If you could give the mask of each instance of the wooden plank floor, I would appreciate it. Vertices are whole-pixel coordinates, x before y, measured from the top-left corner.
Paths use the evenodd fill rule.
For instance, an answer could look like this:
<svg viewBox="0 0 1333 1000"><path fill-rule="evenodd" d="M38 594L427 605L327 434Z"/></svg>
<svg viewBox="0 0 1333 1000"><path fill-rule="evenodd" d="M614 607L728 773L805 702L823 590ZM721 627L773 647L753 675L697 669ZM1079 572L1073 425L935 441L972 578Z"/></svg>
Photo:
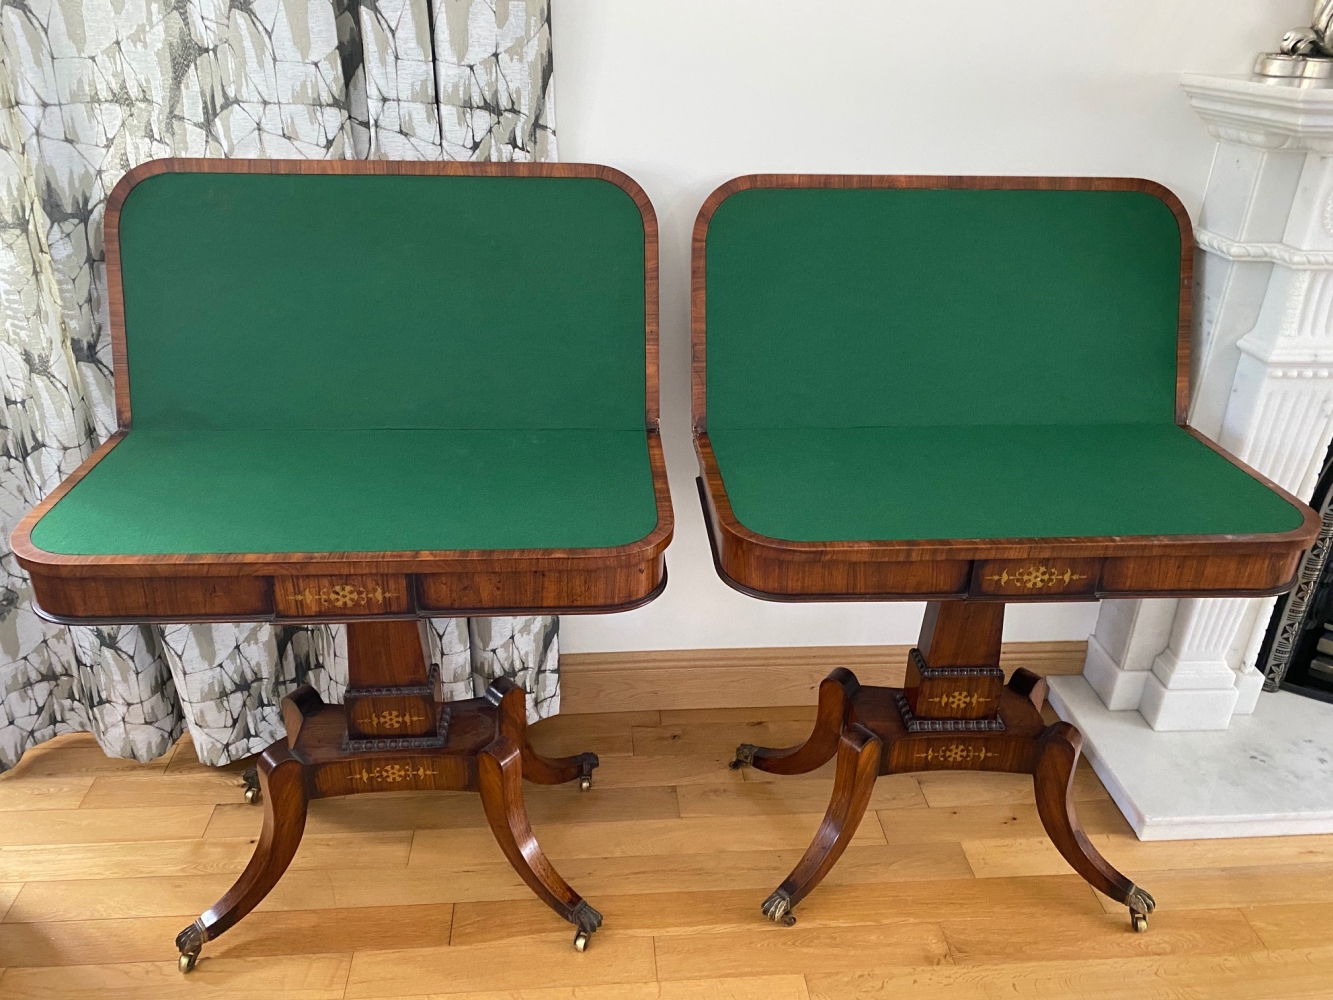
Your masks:
<svg viewBox="0 0 1333 1000"><path fill-rule="evenodd" d="M867 1000L902 997L1271 1000L1333 997L1333 836L1140 844L1086 766L1078 775L1077 796L1084 825L1107 858L1154 893L1160 906L1147 935L1132 934L1124 908L1098 896L1068 870L1040 830L1029 779L1005 775L939 774L882 778L856 840L822 887L800 906L795 928L764 922L758 905L794 864L818 823L831 787L831 771L787 779L725 768L736 743L789 744L805 738L812 708L567 715L536 726L533 740L549 755L595 750L603 759L594 791L527 786L534 828L562 874L606 916L585 955L571 948L572 931L530 895L494 846L475 795L401 793L314 802L303 846L285 878L255 913L206 949L189 977L177 973L173 936L226 889L248 859L263 811L243 803L239 766L220 771L199 766L187 740L151 765L109 760L87 736L64 737L31 752L0 784L0 998L449 998L455 1000Z"/></svg>

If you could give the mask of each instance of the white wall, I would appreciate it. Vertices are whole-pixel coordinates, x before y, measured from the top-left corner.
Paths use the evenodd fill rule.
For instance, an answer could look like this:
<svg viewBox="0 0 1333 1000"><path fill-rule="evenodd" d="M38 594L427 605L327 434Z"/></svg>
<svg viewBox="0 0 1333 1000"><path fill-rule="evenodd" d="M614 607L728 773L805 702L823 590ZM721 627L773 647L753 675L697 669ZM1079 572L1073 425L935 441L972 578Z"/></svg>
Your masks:
<svg viewBox="0 0 1333 1000"><path fill-rule="evenodd" d="M734 175L755 171L1135 175L1164 182L1196 213L1207 178L1213 143L1177 85L1179 72L1247 73L1257 52L1271 50L1285 29L1310 21L1310 0L653 0L552 0L560 159L607 163L626 171L645 187L660 218L663 425L677 527L668 555L669 585L661 598L639 611L609 616L567 616L562 622L561 648L567 652L741 646L903 643L916 639L921 604L778 604L749 599L723 585L713 571L694 483L696 464L689 435L688 356L689 237L698 207L715 187ZM1008 613L1008 640L1085 639L1096 620L1096 604L1018 606Z"/></svg>

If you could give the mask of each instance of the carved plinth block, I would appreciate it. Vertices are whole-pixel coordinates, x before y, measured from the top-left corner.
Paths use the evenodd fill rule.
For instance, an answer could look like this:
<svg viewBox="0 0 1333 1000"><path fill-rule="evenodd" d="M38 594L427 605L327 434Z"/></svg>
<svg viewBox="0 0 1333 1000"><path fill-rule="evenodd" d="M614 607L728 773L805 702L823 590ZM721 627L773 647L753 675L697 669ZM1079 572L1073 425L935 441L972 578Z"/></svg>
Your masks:
<svg viewBox="0 0 1333 1000"><path fill-rule="evenodd" d="M907 707L915 718L922 720L976 720L996 717L1004 681L1003 672L998 666L968 666L930 667L918 649L910 650L905 687L903 691Z"/></svg>

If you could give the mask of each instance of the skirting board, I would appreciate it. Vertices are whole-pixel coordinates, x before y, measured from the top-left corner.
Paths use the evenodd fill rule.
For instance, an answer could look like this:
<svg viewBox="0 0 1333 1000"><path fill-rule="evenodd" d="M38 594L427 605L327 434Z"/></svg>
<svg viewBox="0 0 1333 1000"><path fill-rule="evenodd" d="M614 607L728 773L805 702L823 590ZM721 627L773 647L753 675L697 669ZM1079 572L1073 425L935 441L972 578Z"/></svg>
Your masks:
<svg viewBox="0 0 1333 1000"><path fill-rule="evenodd" d="M645 651L561 655L561 711L566 714L745 707L778 707L816 704L819 681L837 666L849 667L866 684L902 686L909 645L796 647ZM1086 653L1085 641L1011 642L1002 646L1001 663L1007 674L1022 666L1042 676L1081 674Z"/></svg>

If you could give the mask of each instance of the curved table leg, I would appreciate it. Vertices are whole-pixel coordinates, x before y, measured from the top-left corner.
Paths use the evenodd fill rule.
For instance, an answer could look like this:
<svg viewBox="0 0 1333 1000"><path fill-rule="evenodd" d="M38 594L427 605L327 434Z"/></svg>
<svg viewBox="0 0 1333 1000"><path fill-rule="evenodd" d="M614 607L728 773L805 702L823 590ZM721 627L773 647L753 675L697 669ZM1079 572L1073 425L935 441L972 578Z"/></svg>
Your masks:
<svg viewBox="0 0 1333 1000"><path fill-rule="evenodd" d="M523 776L536 784L555 785L578 779L583 792L592 788L592 771L600 765L598 755L590 752L562 758L546 758L537 753L530 744L527 733L526 696L524 690L508 678L499 678L489 686L485 697L498 707L499 732L521 749Z"/></svg>
<svg viewBox="0 0 1333 1000"><path fill-rule="evenodd" d="M222 898L176 937L181 972L189 972L194 966L204 943L219 936L252 910L270 891L286 870L300 843L306 818L307 798L301 761L293 755L285 738L265 749L258 763L258 779L265 811L262 833L253 855L240 877Z"/></svg>
<svg viewBox="0 0 1333 1000"><path fill-rule="evenodd" d="M520 748L503 734L478 755L479 789L484 810L493 834L513 867L534 892L559 915L577 927L573 945L580 951L585 950L592 934L601 925L602 916L565 882L546 857L531 830L522 796L523 758Z"/></svg>
<svg viewBox="0 0 1333 1000"><path fill-rule="evenodd" d="M1107 862L1087 838L1077 818L1072 792L1074 773L1082 742L1081 734L1069 723L1059 722L1047 728L1040 737L1034 780L1038 811L1048 835L1067 862L1092 886L1106 895L1128 906L1134 931L1147 930L1147 917L1156 906L1153 898Z"/></svg>
<svg viewBox="0 0 1333 1000"><path fill-rule="evenodd" d="M879 773L882 741L863 726L853 724L843 731L840 738L833 796L814 839L792 872L762 906L763 913L772 920L788 926L796 922L790 910L815 888L839 858L854 835L868 805Z"/></svg>
<svg viewBox="0 0 1333 1000"><path fill-rule="evenodd" d="M766 772L786 775L806 773L823 765L839 752L840 739L853 699L860 685L853 672L845 668L836 668L820 683L817 716L813 731L804 744L798 747L775 749L746 744L738 746L735 758L729 766L733 769L751 766Z"/></svg>

